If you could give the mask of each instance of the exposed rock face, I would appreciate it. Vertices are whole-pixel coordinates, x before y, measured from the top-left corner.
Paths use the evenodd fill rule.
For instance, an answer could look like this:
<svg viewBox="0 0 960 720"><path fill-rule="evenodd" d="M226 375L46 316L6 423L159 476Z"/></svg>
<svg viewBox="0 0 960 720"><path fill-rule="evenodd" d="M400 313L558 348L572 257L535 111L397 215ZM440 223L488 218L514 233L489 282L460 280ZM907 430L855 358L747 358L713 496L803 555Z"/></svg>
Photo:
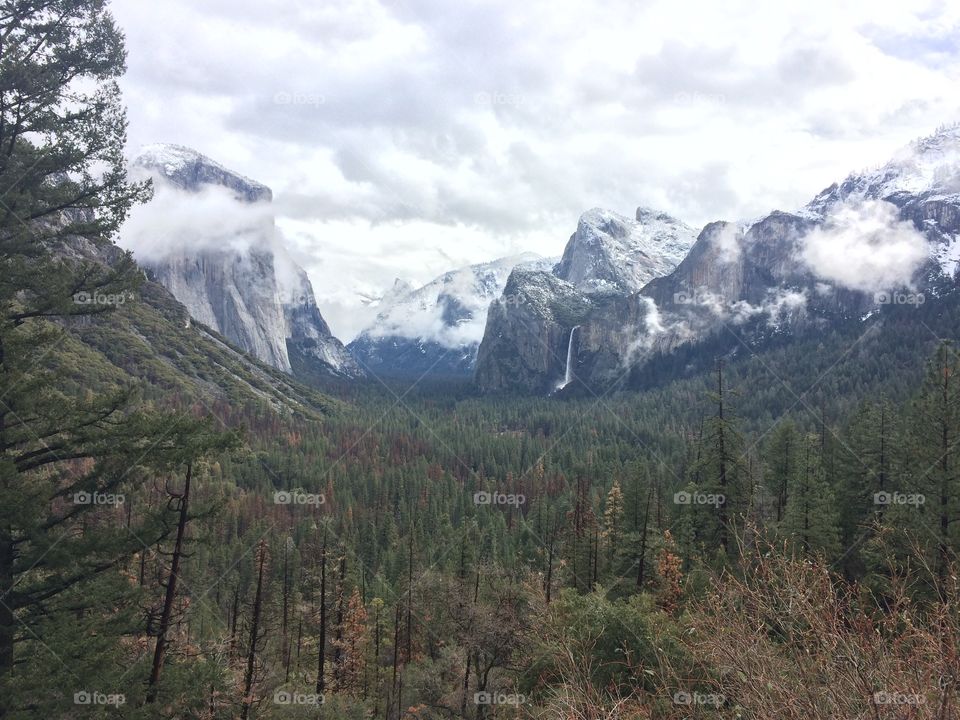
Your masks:
<svg viewBox="0 0 960 720"><path fill-rule="evenodd" d="M134 162L136 166L156 171L167 181L185 190L198 191L205 186L217 186L226 188L234 192L239 199L249 203L272 201L272 192L268 187L225 168L211 159L187 147L170 144L151 144L143 147Z"/></svg>
<svg viewBox="0 0 960 720"><path fill-rule="evenodd" d="M277 247L275 254L275 261L280 281L280 300L285 326L286 348L294 374L302 376L320 376L329 375L346 378L357 378L366 375L354 358L344 346L332 333L317 305L312 285L305 271L293 261L282 247Z"/></svg>
<svg viewBox="0 0 960 720"><path fill-rule="evenodd" d="M490 306L486 328L477 359L476 382L485 389L548 393L563 384L570 330L587 316L596 303L573 285L546 272L515 269L510 275L501 297Z"/></svg>
<svg viewBox="0 0 960 720"><path fill-rule="evenodd" d="M960 257L960 126L953 126L913 144L877 171L850 175L843 183L830 186L797 213L773 212L758 221L745 224L718 222L708 224L675 270L650 279L638 293L615 295L600 303L595 296L589 311L575 322L579 326L575 376L584 383L600 387L621 380L653 358L727 334L732 342L757 344L773 337L808 332L837 321L866 318L889 300L888 291L898 292L898 286L871 288L867 282L836 270L861 259L845 256L842 244L833 251L837 217L863 206L880 207L883 212L844 229L848 237L901 241L906 234L920 256L900 280L900 289L934 298L954 289ZM503 311L491 315L486 336L498 342L498 353L487 353L482 346L476 379L482 390L494 391L508 389L541 392L556 371L545 355L533 358L530 340L520 337L525 328ZM622 218L607 218L574 235L584 247L601 244L591 237L622 238L628 233ZM810 261L809 244L816 235L827 241L826 268ZM584 274L573 273L575 249L568 263L561 262L557 270L591 288ZM512 375L510 345L531 372ZM594 262L600 276L611 277L603 262ZM556 330L561 336L572 327L572 321ZM883 245L870 245L870 252L884 253ZM485 367L488 360L507 370Z"/></svg>
<svg viewBox="0 0 960 720"><path fill-rule="evenodd" d="M485 328L489 306L503 291L510 273L515 267L548 269L553 263L530 253L470 266L446 273L422 287L415 289L399 280L380 303L381 310L375 321L347 346L363 366L381 377L418 377L425 375L455 377L468 377L473 373L479 345Z"/></svg>
<svg viewBox="0 0 960 720"><path fill-rule="evenodd" d="M574 337L572 358L578 367L612 368L633 342L624 334L605 333L586 322L590 313L606 306L622 306L619 302L654 278L673 271L696 240L695 230L666 214L640 207L634 220L606 210L594 209L581 215L577 229L568 242L560 262L554 266L551 273L512 273L500 300L491 307L477 360L476 381L484 391L546 392L556 390L564 377L571 328L582 322L586 323ZM624 312L639 323L646 310L623 306Z"/></svg>
<svg viewBox="0 0 960 720"><path fill-rule="evenodd" d="M188 310L193 318L210 327L255 357L279 369L289 372L291 368L286 347L284 312L280 304L271 252L253 251L240 255L232 251L205 250L197 255L184 251L169 255L162 261L144 263L152 277L166 287Z"/></svg>
<svg viewBox="0 0 960 720"><path fill-rule="evenodd" d="M217 196L227 206L216 209L241 218L238 225L225 222L224 227L173 227L172 236L158 235L164 231L159 226L149 252L137 253L140 263L182 303L195 318L255 357L290 374L294 369L290 352L297 355L298 368L339 376L355 376L361 373L354 360L332 334L316 307L312 287L303 270L292 261L277 237L269 207L273 195L267 187L231 171L199 153L181 146L151 145L134 162L134 171L152 176L160 193L176 193L181 205L202 201L202 192L223 192L228 197ZM178 203L170 206L179 211Z"/></svg>
<svg viewBox="0 0 960 720"><path fill-rule="evenodd" d="M684 257L695 241L695 230L667 214L640 207L636 212L636 221L619 214L596 208L581 215L576 232L571 236L560 262L553 270L556 276L591 294L624 294L638 291L652 279L670 272Z"/></svg>

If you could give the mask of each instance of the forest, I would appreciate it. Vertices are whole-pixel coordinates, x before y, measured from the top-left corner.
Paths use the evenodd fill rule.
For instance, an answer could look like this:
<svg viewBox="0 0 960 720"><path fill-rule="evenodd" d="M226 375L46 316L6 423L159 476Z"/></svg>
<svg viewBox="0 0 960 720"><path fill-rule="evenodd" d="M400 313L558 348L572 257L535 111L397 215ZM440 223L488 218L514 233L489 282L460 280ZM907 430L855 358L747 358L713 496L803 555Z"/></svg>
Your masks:
<svg viewBox="0 0 960 720"><path fill-rule="evenodd" d="M362 387L295 388L296 403L280 402L266 391L245 395L217 378L249 372L183 344L183 326L112 238L132 206L149 196L150 187L127 179L123 161L126 119L117 80L124 68L123 38L102 1L17 0L0 9L0 716L11 718L418 718L719 719L956 718L960 677L957 553L960 546L960 370L955 312L891 307L883 331L862 339L854 326L755 351L744 345L702 359L698 369L651 378L647 388L546 398L481 396L467 383L375 383ZM164 354L171 347L200 380L187 383ZM77 293L131 298L129 302L77 303Z"/></svg>

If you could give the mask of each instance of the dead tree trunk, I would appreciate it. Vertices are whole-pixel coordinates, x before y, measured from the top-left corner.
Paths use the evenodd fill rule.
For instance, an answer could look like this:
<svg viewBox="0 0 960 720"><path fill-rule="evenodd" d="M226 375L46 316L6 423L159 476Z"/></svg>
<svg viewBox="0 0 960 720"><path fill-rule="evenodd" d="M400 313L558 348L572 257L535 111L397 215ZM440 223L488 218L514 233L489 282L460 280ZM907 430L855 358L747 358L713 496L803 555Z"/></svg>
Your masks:
<svg viewBox="0 0 960 720"><path fill-rule="evenodd" d="M343 644L344 600L344 588L346 569L346 558L345 553L341 558L339 565L339 572L337 588L337 597L336 630L334 648L334 670L335 688L340 689L342 685L343 675L343 663L344 659Z"/></svg>
<svg viewBox="0 0 960 720"><path fill-rule="evenodd" d="M250 640L244 679L244 687L242 720L248 720L250 708L253 704L252 689L254 681L257 645L259 640L259 635L263 598L263 579L266 549L265 544L261 540L258 577L252 614Z"/></svg>
<svg viewBox="0 0 960 720"><path fill-rule="evenodd" d="M158 685L167 647L167 635L170 628L180 570L185 532L188 519L188 511L192 473L192 463L188 463L186 473L184 488L181 493L171 493L170 505L178 504L178 520L176 537L171 562L170 572L165 584L165 597L158 629L154 655L146 699L147 704L155 702L158 690Z"/></svg>
<svg viewBox="0 0 960 720"><path fill-rule="evenodd" d="M321 555L321 568L320 587L319 610L320 622L318 644L318 665L316 685L316 691L318 695L323 695L325 691L325 666L326 632L327 619L326 614L326 564L327 542L327 533L325 527Z"/></svg>
<svg viewBox="0 0 960 720"><path fill-rule="evenodd" d="M644 583L649 519L651 502L653 494L653 489L649 487L648 491L642 527L640 533L640 550L638 562L638 570L636 583L636 587L639 591Z"/></svg>

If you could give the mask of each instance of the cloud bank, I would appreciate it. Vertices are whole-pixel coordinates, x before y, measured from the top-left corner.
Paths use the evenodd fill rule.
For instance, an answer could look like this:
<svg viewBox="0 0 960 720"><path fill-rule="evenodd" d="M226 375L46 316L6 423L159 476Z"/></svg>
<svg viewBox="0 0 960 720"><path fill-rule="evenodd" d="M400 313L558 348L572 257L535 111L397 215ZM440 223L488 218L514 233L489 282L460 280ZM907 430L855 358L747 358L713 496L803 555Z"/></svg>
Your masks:
<svg viewBox="0 0 960 720"><path fill-rule="evenodd" d="M660 208L693 225L797 208L833 181L887 157L907 142L960 115L956 85L960 75L960 5L936 0L778 3L597 0L588 4L502 0L456 3L434 0L288 0L282 4L250 0L113 1L113 8L128 39L129 71L122 81L130 114L132 144L178 141L274 188L278 221L304 255L319 296L346 323L362 295L380 295L398 276L422 284L450 268L525 251L557 256L583 210L597 205L629 215L638 204Z"/></svg>
<svg viewBox="0 0 960 720"><path fill-rule="evenodd" d="M846 288L866 292L884 291L909 285L913 274L930 257L930 247L926 238L908 221L900 220L897 207L884 201L867 200L842 205L832 211L823 225L816 228L801 239L801 258L817 276Z"/></svg>
<svg viewBox="0 0 960 720"><path fill-rule="evenodd" d="M132 251L138 260L150 265L182 251L229 250L242 254L251 249L272 250L274 241L273 211L267 203L246 203L237 200L229 189L217 186L206 186L197 192L188 192L154 176L154 197L150 202L134 207L120 234L119 245Z"/></svg>

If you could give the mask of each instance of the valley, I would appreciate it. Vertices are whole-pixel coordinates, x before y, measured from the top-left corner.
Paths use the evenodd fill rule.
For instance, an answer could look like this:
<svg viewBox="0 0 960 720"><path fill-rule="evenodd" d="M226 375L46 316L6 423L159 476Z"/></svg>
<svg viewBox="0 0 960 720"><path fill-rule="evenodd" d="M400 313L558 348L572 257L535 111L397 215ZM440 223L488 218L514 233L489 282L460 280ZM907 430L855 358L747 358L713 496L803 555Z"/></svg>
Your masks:
<svg viewBox="0 0 960 720"><path fill-rule="evenodd" d="M270 112L308 113L317 133L339 112L358 131L384 110L331 95L277 89L258 113L271 116L266 140L236 144L234 154L156 142L135 148L126 136L132 112L168 114L163 103L128 104L124 33L109 3L65 1L11 3L0 12L0 718L193 718L199 720L951 720L960 708L960 125L948 123L911 142L873 169L849 173L798 208L770 210L751 219L710 219L697 228L643 198L658 197L678 208L698 197L703 209L728 200L715 163L703 161L710 192L688 181L682 193L640 191L629 215L585 202L572 232L545 252L515 246L529 238L543 251L559 217L509 196L510 182L493 172L473 205L453 191L426 192L422 207L407 202L430 174L456 167L458 184L497 164L484 153L463 162L481 132L430 136L429 151L442 155L429 172L394 185L391 173L360 160L355 138L309 167L270 163L290 129ZM211 81L199 68L161 84L197 85L191 105L222 124L195 134L220 149L252 132L242 101L210 93L278 72L256 52L257 71ZM337 271L368 251L371 234L389 232L409 258L387 283L385 250L344 301ZM404 106L411 116L367 140L426 142L404 123L425 123L440 102ZM619 205L623 183L594 179L575 195L549 167L547 196L608 196ZM477 93L490 117L529 112L517 92ZM396 18L380 5L353 7L349 26ZM284 168L277 190L230 167ZM465 235L441 248L411 235L428 226ZM430 36L394 27L398 47L430 48ZM266 36L291 20L245 10ZM372 61L369 47L337 68L346 75ZM516 161L535 151L511 137L500 146ZM313 236L304 227L351 227L356 235ZM334 9L301 17L331 33ZM343 203L372 212L334 226ZM458 45L478 40L482 24L457 34ZM279 63L288 35L262 56ZM685 93L684 107L722 94ZM496 241L466 247L485 227ZM318 177L327 194L299 192Z"/></svg>

